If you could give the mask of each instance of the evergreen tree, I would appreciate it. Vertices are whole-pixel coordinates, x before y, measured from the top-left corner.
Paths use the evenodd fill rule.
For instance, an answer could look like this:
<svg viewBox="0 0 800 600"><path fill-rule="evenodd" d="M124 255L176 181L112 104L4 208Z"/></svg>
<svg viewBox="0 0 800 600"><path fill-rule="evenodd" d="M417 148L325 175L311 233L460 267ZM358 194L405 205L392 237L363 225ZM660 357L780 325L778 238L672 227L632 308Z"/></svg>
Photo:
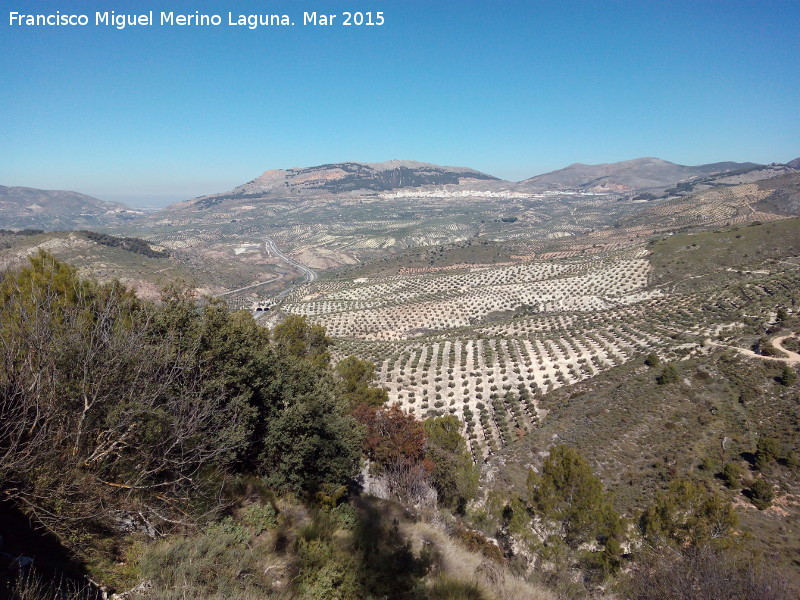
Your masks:
<svg viewBox="0 0 800 600"><path fill-rule="evenodd" d="M336 370L340 378L338 386L340 393L352 409L362 404L376 408L382 406L388 401L388 393L384 389L372 386L375 368L372 363L359 359L354 356L350 356L336 364Z"/></svg>
<svg viewBox="0 0 800 600"><path fill-rule="evenodd" d="M595 475L587 461L574 449L565 445L558 445L553 448L543 465L541 476L531 472L528 479L529 499L535 512L547 520L560 524L564 539L570 547L575 548L584 542L595 540L605 541L619 534L620 520L607 495L603 492L601 480Z"/></svg>
<svg viewBox="0 0 800 600"><path fill-rule="evenodd" d="M452 415L427 419L423 424L428 437L425 456L432 463L431 480L437 491L439 501L442 505L462 511L468 501L474 497L478 486L479 472L467 450L465 441L461 434L461 423L458 418Z"/></svg>
<svg viewBox="0 0 800 600"><path fill-rule="evenodd" d="M796 370L789 365L785 365L778 379L781 384L787 387L791 387L796 383L797 379L797 374Z"/></svg>
<svg viewBox="0 0 800 600"><path fill-rule="evenodd" d="M679 378L679 372L677 368L674 364L667 364L663 369L661 373L656 380L659 385L664 385L672 383L677 382Z"/></svg>

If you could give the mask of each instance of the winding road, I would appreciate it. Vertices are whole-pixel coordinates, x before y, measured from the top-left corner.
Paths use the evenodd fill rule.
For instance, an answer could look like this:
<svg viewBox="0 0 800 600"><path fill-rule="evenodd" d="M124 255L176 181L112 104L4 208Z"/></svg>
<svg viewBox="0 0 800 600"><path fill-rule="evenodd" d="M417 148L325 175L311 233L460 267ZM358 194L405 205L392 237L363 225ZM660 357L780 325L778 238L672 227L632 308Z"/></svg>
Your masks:
<svg viewBox="0 0 800 600"><path fill-rule="evenodd" d="M269 238L264 238L265 249L269 255L274 255L302 273L308 283L314 281L318 278L316 271L298 263L286 255L278 249L274 241ZM276 275L270 279L245 286L237 289L225 291L214 296L220 298L251 289L282 279L284 275ZM275 297L276 300L282 299L297 286L290 286Z"/></svg>
<svg viewBox="0 0 800 600"><path fill-rule="evenodd" d="M266 250L268 254L273 254L301 272L306 278L306 282L312 282L317 279L317 275L315 271L305 266L298 263L279 250L273 240L269 238L264 238L265 250Z"/></svg>
<svg viewBox="0 0 800 600"><path fill-rule="evenodd" d="M269 238L264 238L265 249L268 254L276 256L302 273L306 279L306 282L312 282L317 279L317 273L311 269L298 263L280 251L277 247L274 241ZM297 286L290 286L274 297L274 301L280 301L292 291Z"/></svg>

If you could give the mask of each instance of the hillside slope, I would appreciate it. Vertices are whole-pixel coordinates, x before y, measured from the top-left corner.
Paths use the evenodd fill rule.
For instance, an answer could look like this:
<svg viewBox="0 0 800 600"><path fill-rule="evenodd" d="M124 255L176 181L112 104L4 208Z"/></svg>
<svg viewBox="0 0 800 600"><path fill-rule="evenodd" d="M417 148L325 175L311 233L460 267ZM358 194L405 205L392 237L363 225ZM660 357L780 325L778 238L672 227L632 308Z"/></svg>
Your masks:
<svg viewBox="0 0 800 600"><path fill-rule="evenodd" d="M613 163L590 165L577 163L556 171L535 176L520 183L528 189L564 187L592 191L625 191L651 189L667 186L696 177L712 175L752 168L760 166L754 163L746 163L724 162L695 166L680 165L656 158L648 157Z"/></svg>
<svg viewBox="0 0 800 600"><path fill-rule="evenodd" d="M103 201L78 192L59 190L46 190L24 187L12 187L0 186L0 228L60 230L82 229L121 223L140 217L143 213L129 208L123 204Z"/></svg>
<svg viewBox="0 0 800 600"><path fill-rule="evenodd" d="M191 201L199 207L211 206L220 201L246 197L274 196L279 197L304 197L310 195L360 192L365 193L434 185L457 185L465 181L499 181L496 177L468 168L441 166L422 162L393 160L379 163L346 162L299 168L268 170L256 178L227 192L199 198Z"/></svg>

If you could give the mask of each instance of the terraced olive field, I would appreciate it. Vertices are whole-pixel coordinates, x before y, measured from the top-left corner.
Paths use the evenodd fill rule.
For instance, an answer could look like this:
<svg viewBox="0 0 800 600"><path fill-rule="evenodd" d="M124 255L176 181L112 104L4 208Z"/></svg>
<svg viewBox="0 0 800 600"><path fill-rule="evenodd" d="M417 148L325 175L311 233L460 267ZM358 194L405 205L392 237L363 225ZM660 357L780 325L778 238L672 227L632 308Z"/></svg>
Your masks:
<svg viewBox="0 0 800 600"><path fill-rule="evenodd" d="M653 353L666 363L708 353L717 343L748 347L754 324L770 320L779 306L787 306L800 286L800 265L781 258L798 253L797 220L665 238L663 242L635 245L628 248L562 258L519 260L513 264L477 266L411 274L321 280L295 289L270 319L278 319L282 313L300 314L326 327L340 359L352 353L376 363L379 383L388 390L389 398L420 417L453 414L461 418L474 456L486 457L526 433L546 414L537 402L544 394ZM746 271L726 267L735 256L756 266ZM679 267L691 256L694 287Z"/></svg>

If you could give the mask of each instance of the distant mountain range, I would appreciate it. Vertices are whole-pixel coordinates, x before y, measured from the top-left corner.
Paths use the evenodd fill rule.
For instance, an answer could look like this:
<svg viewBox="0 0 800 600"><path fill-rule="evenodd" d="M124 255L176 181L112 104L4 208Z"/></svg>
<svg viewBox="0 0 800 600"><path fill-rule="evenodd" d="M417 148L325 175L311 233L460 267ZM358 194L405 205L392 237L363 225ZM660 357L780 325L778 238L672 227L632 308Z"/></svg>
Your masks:
<svg viewBox="0 0 800 600"><path fill-rule="evenodd" d="M165 209L166 213L209 209L215 205L245 203L260 198L287 198L300 199L341 194L370 195L397 190L445 186L453 190L498 191L532 193L548 191L570 191L624 193L656 190L661 192L672 186L697 182L710 183L719 178L741 176L737 182L754 181L800 170L800 157L784 165L759 165L755 163L722 162L695 166L680 165L656 158L639 158L634 160L598 165L574 164L559 170L535 176L520 182L510 182L470 168L443 166L423 162L396 160L377 163L343 162L303 168L268 170L256 178L231 190L176 203ZM82 229L118 225L145 215L118 203L106 202L77 192L0 186L0 228L61 230Z"/></svg>
<svg viewBox="0 0 800 600"><path fill-rule="evenodd" d="M59 190L46 190L24 187L12 187L0 186L0 228L18 229L67 230L86 229L111 224L119 223L142 216L143 212L131 209L121 203L107 202L78 192Z"/></svg>
<svg viewBox="0 0 800 600"><path fill-rule="evenodd" d="M656 158L649 157L608 164L589 165L577 163L556 171L535 176L520 183L529 188L545 187L617 192L652 189L673 185L679 182L707 176L725 174L758 168L762 165L754 163L721 162L696 166L680 165Z"/></svg>
<svg viewBox="0 0 800 600"><path fill-rule="evenodd" d="M380 163L366 163L352 162L329 164L314 167L267 171L255 179L226 192L196 199L192 203L200 209L233 198L278 197L303 197L309 195L361 192L370 193L429 186L458 186L465 189L487 190L502 189L523 192L533 192L549 190L564 190L620 193L668 188L678 183L748 172L766 167L755 163L722 162L695 166L680 165L656 158L639 158L632 160L609 164L589 165L577 163L556 171L535 176L520 182L506 181L476 170L462 167L450 167L412 161L392 161ZM784 171L800 169L800 158L795 166L785 164Z"/></svg>

